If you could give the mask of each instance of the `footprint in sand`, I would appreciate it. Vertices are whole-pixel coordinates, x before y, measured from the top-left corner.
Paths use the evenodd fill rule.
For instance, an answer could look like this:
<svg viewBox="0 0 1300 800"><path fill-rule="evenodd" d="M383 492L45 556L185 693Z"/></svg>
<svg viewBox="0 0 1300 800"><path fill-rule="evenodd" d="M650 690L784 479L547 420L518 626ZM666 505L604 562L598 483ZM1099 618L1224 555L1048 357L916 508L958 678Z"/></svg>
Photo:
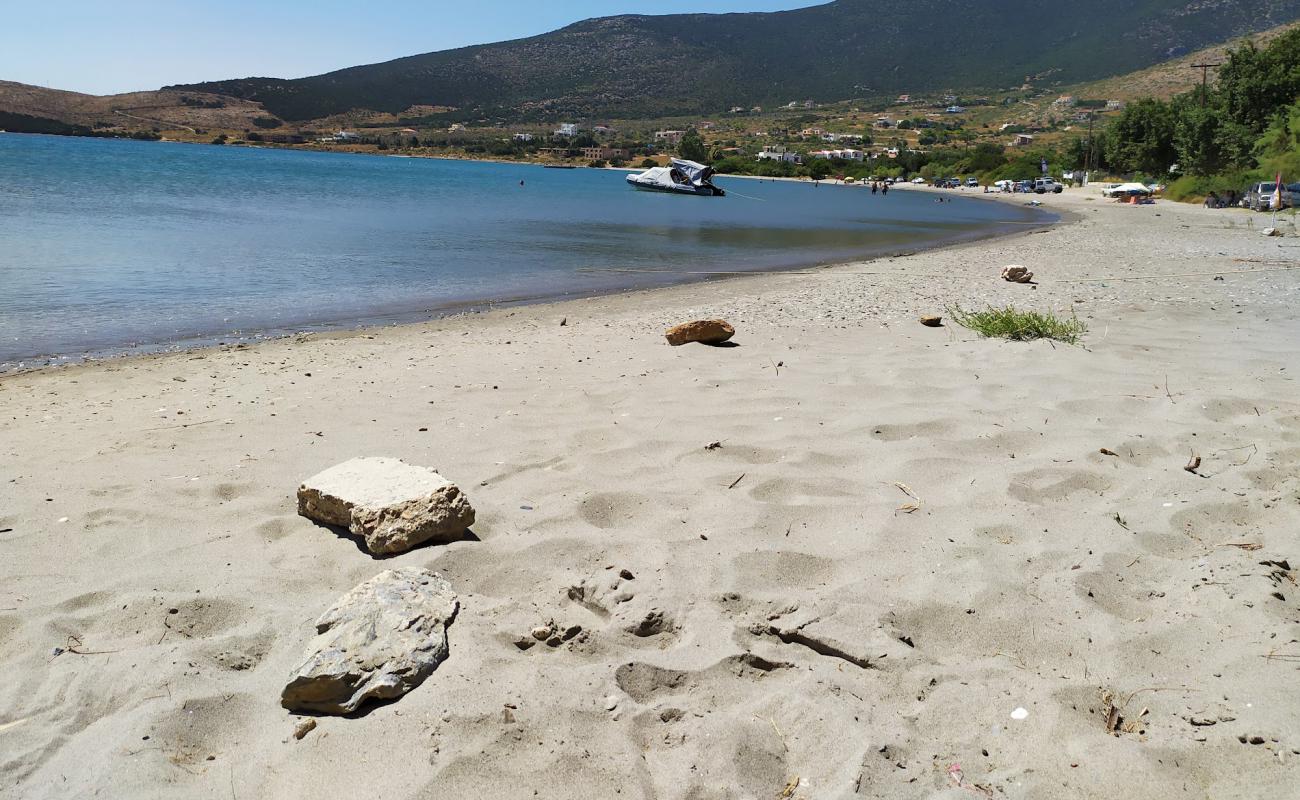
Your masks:
<svg viewBox="0 0 1300 800"><path fill-rule="evenodd" d="M1024 502L1040 505L1064 500L1076 494L1087 494L1102 495L1112 487L1111 481L1103 475L1082 470L1065 468L1046 468L1014 475L1007 491L1008 495Z"/></svg>
<svg viewBox="0 0 1300 800"><path fill-rule="evenodd" d="M875 426L871 429L871 436L878 440L888 442L904 441L915 438L926 438L942 436L950 433L959 427L953 420L940 419L917 423L905 424L883 424Z"/></svg>

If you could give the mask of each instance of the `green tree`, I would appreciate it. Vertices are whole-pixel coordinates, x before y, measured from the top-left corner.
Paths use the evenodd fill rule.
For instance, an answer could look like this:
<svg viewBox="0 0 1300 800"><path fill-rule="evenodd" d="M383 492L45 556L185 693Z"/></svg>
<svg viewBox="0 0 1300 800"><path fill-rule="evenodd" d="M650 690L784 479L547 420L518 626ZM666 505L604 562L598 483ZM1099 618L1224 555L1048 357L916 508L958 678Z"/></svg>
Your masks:
<svg viewBox="0 0 1300 800"><path fill-rule="evenodd" d="M1221 108L1214 106L1201 107L1198 99L1189 94L1175 99L1174 106L1175 121L1173 142L1180 171L1188 174L1207 175L1226 170L1251 166L1254 157L1252 151L1256 137L1244 126L1230 119Z"/></svg>
<svg viewBox="0 0 1300 800"><path fill-rule="evenodd" d="M1142 99L1128 106L1112 124L1107 132L1105 152L1108 163L1115 169L1124 173L1164 174L1177 159L1173 143L1175 120L1171 105L1160 100Z"/></svg>
<svg viewBox="0 0 1300 800"><path fill-rule="evenodd" d="M692 127L685 132L679 144L678 153L683 159L704 163L708 161L709 155L707 148L702 138L696 130Z"/></svg>
<svg viewBox="0 0 1300 800"><path fill-rule="evenodd" d="M814 159L809 165L809 175L815 180L822 180L828 177L832 172L833 168L831 162L826 159Z"/></svg>
<svg viewBox="0 0 1300 800"><path fill-rule="evenodd" d="M1232 120L1258 132L1264 129L1278 110L1293 103L1300 94L1300 28L1294 28L1273 41L1262 51L1249 41L1241 47L1230 51L1227 62L1219 70L1216 92L1223 99L1225 111Z"/></svg>

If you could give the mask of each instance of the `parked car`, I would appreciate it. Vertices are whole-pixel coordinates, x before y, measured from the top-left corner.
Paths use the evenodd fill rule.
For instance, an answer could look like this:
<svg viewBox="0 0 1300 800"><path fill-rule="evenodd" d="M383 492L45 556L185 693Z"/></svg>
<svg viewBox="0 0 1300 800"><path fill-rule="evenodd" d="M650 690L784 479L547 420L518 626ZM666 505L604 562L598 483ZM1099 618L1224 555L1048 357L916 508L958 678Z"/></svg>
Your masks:
<svg viewBox="0 0 1300 800"><path fill-rule="evenodd" d="M1064 189L1063 185L1057 182L1053 178L1047 177L1034 180L1033 191L1038 194L1053 193L1062 193Z"/></svg>
<svg viewBox="0 0 1300 800"><path fill-rule="evenodd" d="M1015 183L1014 191L1018 193L1031 193L1034 189L1034 182L1030 180L1022 180Z"/></svg>
<svg viewBox="0 0 1300 800"><path fill-rule="evenodd" d="M968 176L966 179L966 186L971 187L978 187L979 183L978 179L972 176Z"/></svg>
<svg viewBox="0 0 1300 800"><path fill-rule="evenodd" d="M924 178L918 176L912 179L911 183L918 185L922 185L926 182Z"/></svg>
<svg viewBox="0 0 1300 800"><path fill-rule="evenodd" d="M1250 185L1243 198L1244 206L1255 211L1272 211L1294 206L1296 191L1289 185L1283 184L1281 194L1281 203L1278 209L1273 209L1273 204L1277 187L1276 182L1263 182Z"/></svg>

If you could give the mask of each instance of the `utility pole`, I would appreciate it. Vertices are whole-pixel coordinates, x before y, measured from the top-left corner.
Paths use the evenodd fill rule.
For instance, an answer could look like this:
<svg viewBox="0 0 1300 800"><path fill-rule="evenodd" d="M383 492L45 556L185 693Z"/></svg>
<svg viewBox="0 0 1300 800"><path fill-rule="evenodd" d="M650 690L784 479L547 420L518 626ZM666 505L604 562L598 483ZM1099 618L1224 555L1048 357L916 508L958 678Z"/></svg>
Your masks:
<svg viewBox="0 0 1300 800"><path fill-rule="evenodd" d="M1211 68L1217 68L1221 66L1221 62L1203 63L1189 65L1194 69L1201 69L1203 74L1202 77L1201 105L1203 109L1207 102L1208 80L1208 70Z"/></svg>

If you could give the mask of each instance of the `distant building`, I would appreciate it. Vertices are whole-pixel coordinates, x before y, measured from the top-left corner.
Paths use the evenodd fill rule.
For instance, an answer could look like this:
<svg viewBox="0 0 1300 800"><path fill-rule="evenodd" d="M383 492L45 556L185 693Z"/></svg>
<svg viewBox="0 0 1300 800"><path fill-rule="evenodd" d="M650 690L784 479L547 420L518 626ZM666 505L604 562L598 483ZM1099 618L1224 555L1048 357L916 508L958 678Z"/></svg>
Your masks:
<svg viewBox="0 0 1300 800"><path fill-rule="evenodd" d="M582 148L581 153L584 158L593 161L627 160L629 154L627 150L622 148L601 147L598 146Z"/></svg>
<svg viewBox="0 0 1300 800"><path fill-rule="evenodd" d="M803 160L800 154L790 151L783 147L776 146L764 149L757 154L757 158L761 160L768 160L779 161L796 164L802 164Z"/></svg>
<svg viewBox="0 0 1300 800"><path fill-rule="evenodd" d="M1075 106L1077 102L1075 97L1071 95L1062 95L1056 99L1053 103L1054 106L1066 108Z"/></svg>
<svg viewBox="0 0 1300 800"><path fill-rule="evenodd" d="M884 153L888 158L892 159L896 159L899 155L899 149L895 147L891 147L884 151Z"/></svg>
<svg viewBox="0 0 1300 800"><path fill-rule="evenodd" d="M512 137L514 141L525 142L532 142L535 138L533 134L529 133L515 133Z"/></svg>
<svg viewBox="0 0 1300 800"><path fill-rule="evenodd" d="M1014 147L1027 147L1032 145L1034 141L1034 136L1027 134L1016 134L1010 145Z"/></svg>
<svg viewBox="0 0 1300 800"><path fill-rule="evenodd" d="M538 154L549 156L556 158L567 158L576 154L576 151L568 148L542 148L538 150Z"/></svg>
<svg viewBox="0 0 1300 800"><path fill-rule="evenodd" d="M449 127L449 132L457 132L465 130L465 126L460 123L454 123Z"/></svg>
<svg viewBox="0 0 1300 800"><path fill-rule="evenodd" d="M898 97L896 102L900 104L906 104L911 102L910 94L902 94L898 96Z"/></svg>
<svg viewBox="0 0 1300 800"><path fill-rule="evenodd" d="M734 106L729 109L729 113L736 114L745 112L745 108L740 106Z"/></svg>
<svg viewBox="0 0 1300 800"><path fill-rule="evenodd" d="M597 135L612 135L616 133L615 129L606 125L597 125L593 127L593 132Z"/></svg>
<svg viewBox="0 0 1300 800"><path fill-rule="evenodd" d="M360 135L354 132L350 132L345 130L340 130L333 136L334 140L344 142L360 140Z"/></svg>
<svg viewBox="0 0 1300 800"><path fill-rule="evenodd" d="M825 129L818 127L810 127L802 130L800 136L806 138L820 137L826 134Z"/></svg>
<svg viewBox="0 0 1300 800"><path fill-rule="evenodd" d="M861 134L827 133L822 137L824 141L833 143L838 142L862 142L864 138Z"/></svg>
<svg viewBox="0 0 1300 800"><path fill-rule="evenodd" d="M893 128L897 125L896 121L888 117L878 117L873 124L875 127L885 129Z"/></svg>
<svg viewBox="0 0 1300 800"><path fill-rule="evenodd" d="M710 130L715 127L715 123L711 121L701 121L696 127L700 130Z"/></svg>
<svg viewBox="0 0 1300 800"><path fill-rule="evenodd" d="M1107 111L1118 111L1122 110L1127 106L1124 100L1108 100L1105 107Z"/></svg>
<svg viewBox="0 0 1300 800"><path fill-rule="evenodd" d="M945 110L945 113L952 114L957 114L964 113L968 110L964 107L956 104L948 106Z"/></svg>
<svg viewBox="0 0 1300 800"><path fill-rule="evenodd" d="M657 142L661 142L667 144L679 144L684 136L686 131L678 130L662 130L655 132L654 137Z"/></svg>
<svg viewBox="0 0 1300 800"><path fill-rule="evenodd" d="M580 126L574 123L562 123L555 132L555 136L572 137L577 136L581 130Z"/></svg>
<svg viewBox="0 0 1300 800"><path fill-rule="evenodd" d="M751 113L761 113L763 109L762 108L761 106L755 106L751 108Z"/></svg>
<svg viewBox="0 0 1300 800"><path fill-rule="evenodd" d="M827 150L816 151L809 154L812 158L823 159L836 159L850 161L860 161L864 160L864 154L862 151L850 148L845 149Z"/></svg>

